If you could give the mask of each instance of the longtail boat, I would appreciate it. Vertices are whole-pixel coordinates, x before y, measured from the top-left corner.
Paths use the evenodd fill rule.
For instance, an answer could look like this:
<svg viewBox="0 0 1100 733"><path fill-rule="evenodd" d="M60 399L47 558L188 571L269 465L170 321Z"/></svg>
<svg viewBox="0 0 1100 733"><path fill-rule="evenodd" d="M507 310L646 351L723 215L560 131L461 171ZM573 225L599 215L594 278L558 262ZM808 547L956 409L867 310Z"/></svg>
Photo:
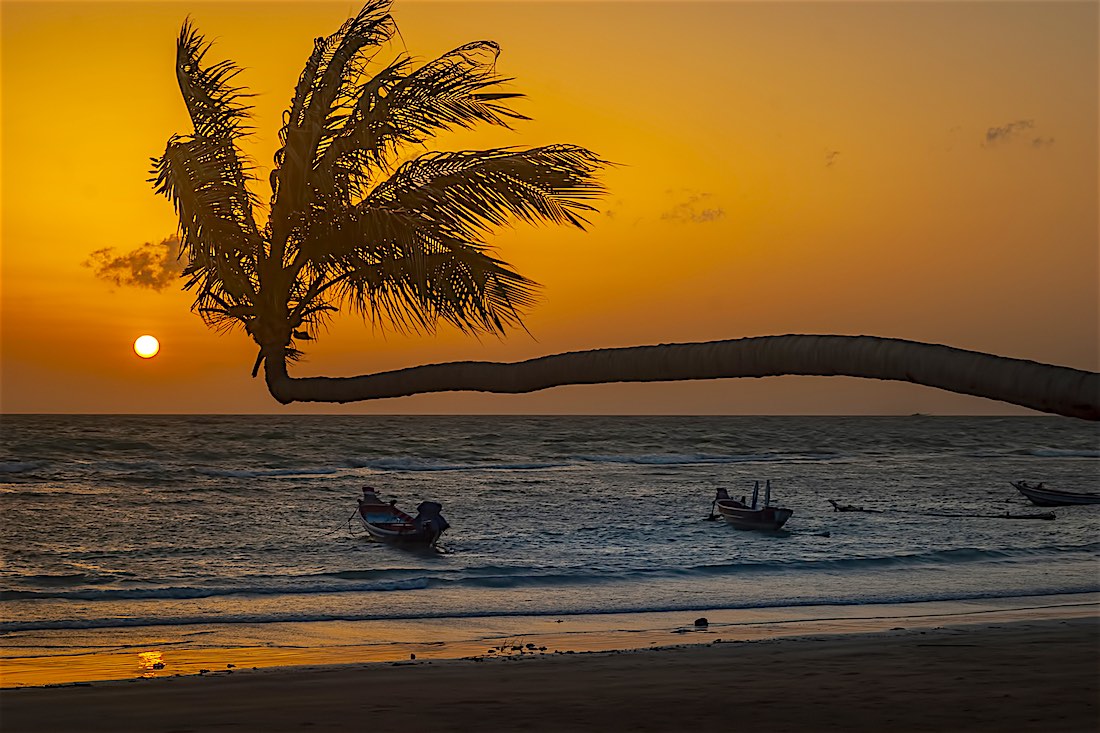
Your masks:
<svg viewBox="0 0 1100 733"><path fill-rule="evenodd" d="M449 524L441 514L442 506L439 502L427 501L421 502L417 507L417 513L415 517L397 508L395 500L385 502L380 499L373 488L364 487L362 497L358 501L358 515L366 531L374 538L392 543L434 545L445 530L449 528Z"/></svg>
<svg viewBox="0 0 1100 733"><path fill-rule="evenodd" d="M770 480L766 482L763 507L757 507L759 491L759 481L755 482L751 504L745 501L745 496L740 501L731 498L725 488L717 488L711 516L715 516L713 511L716 506L719 515L729 524L737 529L773 531L781 528L793 514L793 509L770 506Z"/></svg>

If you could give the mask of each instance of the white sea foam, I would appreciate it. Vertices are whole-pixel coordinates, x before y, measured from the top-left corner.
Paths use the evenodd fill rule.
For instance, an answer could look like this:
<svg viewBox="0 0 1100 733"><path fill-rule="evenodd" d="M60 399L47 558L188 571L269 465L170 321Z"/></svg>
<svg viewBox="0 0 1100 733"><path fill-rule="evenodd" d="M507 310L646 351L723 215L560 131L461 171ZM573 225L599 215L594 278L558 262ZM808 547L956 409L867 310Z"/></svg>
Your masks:
<svg viewBox="0 0 1100 733"><path fill-rule="evenodd" d="M245 470L230 469L196 468L197 473L208 476L226 478L276 478L302 476L323 476L341 473L341 469L333 468L292 468Z"/></svg>

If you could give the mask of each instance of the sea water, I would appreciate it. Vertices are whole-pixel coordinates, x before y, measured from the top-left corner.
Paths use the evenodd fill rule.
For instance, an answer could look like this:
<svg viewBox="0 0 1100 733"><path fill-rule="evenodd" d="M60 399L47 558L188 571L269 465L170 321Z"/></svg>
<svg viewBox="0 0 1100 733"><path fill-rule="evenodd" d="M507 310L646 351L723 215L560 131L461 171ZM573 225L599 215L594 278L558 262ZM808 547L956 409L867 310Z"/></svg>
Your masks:
<svg viewBox="0 0 1100 733"><path fill-rule="evenodd" d="M1058 508L1056 521L1003 519L994 515L1038 513L1008 482L1021 479L1077 491L1099 491L1100 428L1064 418L827 417L5 416L0 451L0 634L11 644L64 648L65 633L218 624L254 629L283 622L487 617L866 604L1090 593L1100 590L1100 505ZM412 551L373 542L351 518L365 484L411 511L421 499L440 501L451 526L437 551ZM707 518L718 486L739 497L770 479L772 503L795 510L783 532L744 532ZM828 499L879 511L835 513Z"/></svg>

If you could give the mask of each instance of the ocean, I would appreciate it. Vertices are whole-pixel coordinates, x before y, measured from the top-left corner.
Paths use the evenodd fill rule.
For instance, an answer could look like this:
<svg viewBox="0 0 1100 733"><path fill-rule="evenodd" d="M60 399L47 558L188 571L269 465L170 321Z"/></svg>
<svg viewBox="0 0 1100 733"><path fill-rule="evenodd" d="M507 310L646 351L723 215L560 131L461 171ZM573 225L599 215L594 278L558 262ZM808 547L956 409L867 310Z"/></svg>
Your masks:
<svg viewBox="0 0 1100 733"><path fill-rule="evenodd" d="M1039 512L1008 484L1021 479L1077 491L1097 491L1100 484L1100 425L1060 418L852 417L143 416L4 416L0 449L0 610L1 645L67 650L69 638L88 631L182 629L214 624L252 630L286 622L439 619L858 605L1100 592L1100 506L1056 508L1056 521L1015 521L987 515ZM364 484L410 511L423 499L440 501L451 526L436 551L407 550L373 542L351 518ZM717 486L738 497L771 479L773 503L795 510L783 532L743 532L707 518ZM836 513L828 499L881 512Z"/></svg>

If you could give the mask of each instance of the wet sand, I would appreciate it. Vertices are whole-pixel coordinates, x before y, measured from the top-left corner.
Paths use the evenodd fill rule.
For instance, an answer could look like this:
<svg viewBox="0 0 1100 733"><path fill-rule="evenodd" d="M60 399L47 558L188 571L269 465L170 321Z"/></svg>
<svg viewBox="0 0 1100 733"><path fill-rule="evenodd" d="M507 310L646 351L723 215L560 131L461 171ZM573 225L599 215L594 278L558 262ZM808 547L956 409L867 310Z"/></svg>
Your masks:
<svg viewBox="0 0 1100 733"><path fill-rule="evenodd" d="M142 679L68 686L7 689L0 693L0 726L5 731L280 731L368 729L386 731L538 730L543 731L691 730L816 731L1100 731L1100 620L1093 614L1085 617L1018 621L745 641L720 641L632 651L534 655L458 660L424 660L335 666L232 670L162 679Z"/></svg>
<svg viewBox="0 0 1100 733"><path fill-rule="evenodd" d="M444 660L480 656L534 655L619 650L734 641L755 641L785 637L882 632L897 629L921 629L968 624L1100 617L1100 593L899 603L779 607L595 614L428 618L135 627L16 632L4 636L0 648L0 687L29 687L70 683L169 677L235 669L358 664L407 660ZM709 624L700 628L692 622L699 616L707 616Z"/></svg>

